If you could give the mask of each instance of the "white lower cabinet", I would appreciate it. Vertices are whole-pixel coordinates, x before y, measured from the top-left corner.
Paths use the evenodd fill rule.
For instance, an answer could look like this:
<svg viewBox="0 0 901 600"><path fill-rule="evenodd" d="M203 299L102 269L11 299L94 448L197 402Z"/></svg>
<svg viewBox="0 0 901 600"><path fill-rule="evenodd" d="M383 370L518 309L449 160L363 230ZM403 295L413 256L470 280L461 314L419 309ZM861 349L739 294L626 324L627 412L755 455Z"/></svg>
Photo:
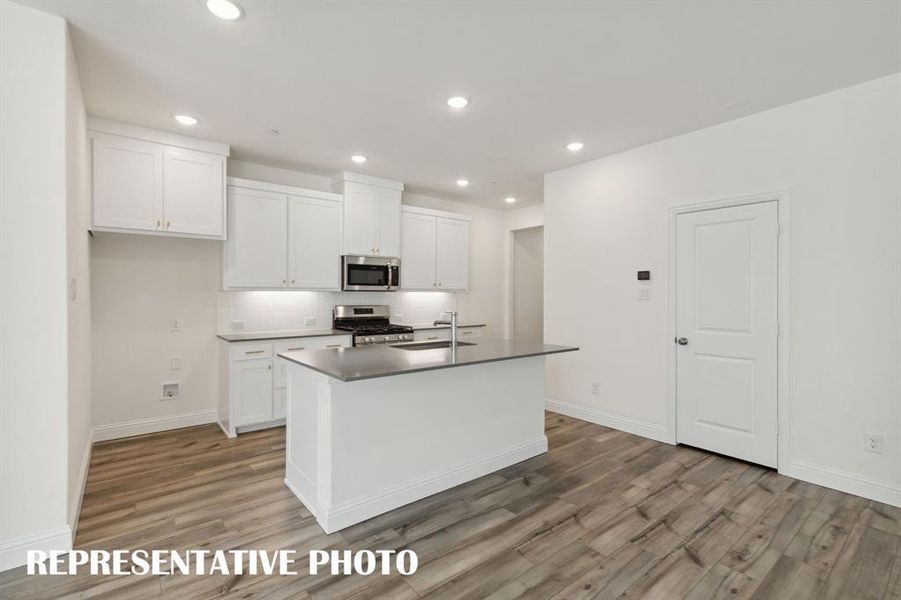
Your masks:
<svg viewBox="0 0 901 600"><path fill-rule="evenodd" d="M258 429L283 424L287 410L287 361L277 356L281 352L348 347L352 345L351 335L338 335L242 342L232 342L220 341L220 363L225 371L221 376L221 385L218 415L220 424L230 438L236 436L240 429Z"/></svg>

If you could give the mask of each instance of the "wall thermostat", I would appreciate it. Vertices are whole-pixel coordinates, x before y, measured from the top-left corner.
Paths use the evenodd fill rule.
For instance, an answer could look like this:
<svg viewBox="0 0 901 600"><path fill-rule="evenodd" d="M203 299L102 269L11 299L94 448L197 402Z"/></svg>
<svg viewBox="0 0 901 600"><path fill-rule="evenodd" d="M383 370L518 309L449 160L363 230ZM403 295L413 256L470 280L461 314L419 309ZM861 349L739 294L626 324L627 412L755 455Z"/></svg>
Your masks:
<svg viewBox="0 0 901 600"><path fill-rule="evenodd" d="M637 279L640 281L646 280L650 280L651 279L651 275L649 270L644 270L646 271L638 271L637 274Z"/></svg>

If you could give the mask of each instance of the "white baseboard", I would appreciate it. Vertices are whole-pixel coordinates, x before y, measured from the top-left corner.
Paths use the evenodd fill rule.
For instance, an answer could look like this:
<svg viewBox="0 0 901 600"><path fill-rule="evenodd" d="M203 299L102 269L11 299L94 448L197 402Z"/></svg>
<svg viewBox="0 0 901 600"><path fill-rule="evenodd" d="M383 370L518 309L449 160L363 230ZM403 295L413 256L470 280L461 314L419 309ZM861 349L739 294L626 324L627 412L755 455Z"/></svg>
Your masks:
<svg viewBox="0 0 901 600"><path fill-rule="evenodd" d="M567 403L548 398L546 402L546 410L601 425L669 444L675 444L674 436L665 426L630 417L619 415L595 408Z"/></svg>
<svg viewBox="0 0 901 600"><path fill-rule="evenodd" d="M38 550L48 552L52 550L65 551L73 550L73 536L71 528L67 525L62 527L43 531L30 535L11 539L0 544L0 572L25 565L27 560L27 551L32 550Z"/></svg>
<svg viewBox="0 0 901 600"><path fill-rule="evenodd" d="M901 507L901 488L888 482L870 480L860 475L808 462L801 459L790 459L788 464L779 468L780 474L808 482L895 506Z"/></svg>
<svg viewBox="0 0 901 600"><path fill-rule="evenodd" d="M317 507L311 504L291 484L289 487L312 513L317 514L317 520L326 533L331 533L418 500L547 452L547 439L543 434L539 439L514 447L505 449L487 457L457 465L424 479L412 482L375 494L369 495L330 507Z"/></svg>
<svg viewBox="0 0 901 600"><path fill-rule="evenodd" d="M93 429L88 431L87 443L83 455L75 490L75 496L70 500L69 519L69 524L72 534L74 540L77 530L80 514L92 453L94 440L93 437Z"/></svg>
<svg viewBox="0 0 901 600"><path fill-rule="evenodd" d="M194 411L160 417L155 417L95 426L93 430L94 442L98 442L182 428L214 423L218 421L216 409Z"/></svg>

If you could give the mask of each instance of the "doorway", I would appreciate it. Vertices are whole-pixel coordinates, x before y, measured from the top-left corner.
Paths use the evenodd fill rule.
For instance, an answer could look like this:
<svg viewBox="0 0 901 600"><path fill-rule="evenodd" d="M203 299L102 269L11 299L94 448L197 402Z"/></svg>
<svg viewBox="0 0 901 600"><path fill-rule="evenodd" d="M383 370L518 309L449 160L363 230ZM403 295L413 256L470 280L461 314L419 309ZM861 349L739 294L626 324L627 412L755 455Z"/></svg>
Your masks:
<svg viewBox="0 0 901 600"><path fill-rule="evenodd" d="M771 196L766 200L760 198L675 210L672 218L673 330L676 441L770 467L778 466L779 381L780 266L780 202Z"/></svg>
<svg viewBox="0 0 901 600"><path fill-rule="evenodd" d="M544 306L543 301L544 243L543 226L523 229L513 231L512 266L512 339L519 341L530 341L543 343Z"/></svg>

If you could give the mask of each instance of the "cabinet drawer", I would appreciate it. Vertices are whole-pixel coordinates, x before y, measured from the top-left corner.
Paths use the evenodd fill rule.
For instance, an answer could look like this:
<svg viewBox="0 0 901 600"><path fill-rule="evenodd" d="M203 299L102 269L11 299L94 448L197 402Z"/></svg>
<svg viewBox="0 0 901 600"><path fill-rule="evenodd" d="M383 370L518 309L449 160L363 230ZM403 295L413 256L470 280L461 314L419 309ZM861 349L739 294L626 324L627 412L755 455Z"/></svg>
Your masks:
<svg viewBox="0 0 901 600"><path fill-rule="evenodd" d="M313 350L342 347L346 347L351 345L350 336L322 336L318 337L296 338L288 340L281 340L274 343L274 354L277 355L284 352L304 350Z"/></svg>
<svg viewBox="0 0 901 600"><path fill-rule="evenodd" d="M231 350L231 356L232 360L237 361L272 358L272 342L257 343L234 344Z"/></svg>

